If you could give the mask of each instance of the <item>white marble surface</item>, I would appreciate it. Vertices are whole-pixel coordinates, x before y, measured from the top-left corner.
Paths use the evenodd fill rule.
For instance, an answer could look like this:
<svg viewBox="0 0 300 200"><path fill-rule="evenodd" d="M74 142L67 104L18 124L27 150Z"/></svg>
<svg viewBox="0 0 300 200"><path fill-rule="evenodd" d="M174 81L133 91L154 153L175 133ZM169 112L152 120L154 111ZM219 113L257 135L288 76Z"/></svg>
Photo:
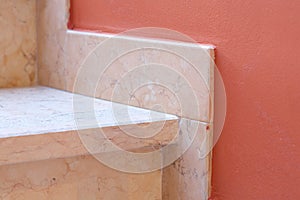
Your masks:
<svg viewBox="0 0 300 200"><path fill-rule="evenodd" d="M171 120L177 120L176 116L143 109L125 105L112 103L104 100L90 98L79 95L46 87L37 86L35 87L12 89L0 89L0 138L38 134L60 132L87 128L108 127L120 125L126 125ZM78 115L74 115L73 97L80 97L81 100L92 100L87 103L95 102L94 103L95 112L88 111L84 112L85 107L84 105L77 110ZM87 117L91 117L96 116L96 123L87 123L94 120L84 119ZM75 118L81 118L81 124L76 123Z"/></svg>

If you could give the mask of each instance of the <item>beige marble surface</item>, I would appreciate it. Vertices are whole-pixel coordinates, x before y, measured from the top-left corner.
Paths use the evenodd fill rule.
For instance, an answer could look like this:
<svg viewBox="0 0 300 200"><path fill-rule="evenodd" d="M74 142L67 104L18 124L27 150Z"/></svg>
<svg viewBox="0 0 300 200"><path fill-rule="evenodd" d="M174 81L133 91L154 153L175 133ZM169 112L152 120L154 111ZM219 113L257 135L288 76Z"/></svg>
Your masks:
<svg viewBox="0 0 300 200"><path fill-rule="evenodd" d="M145 174L129 174L116 171L103 165L91 156L78 156L78 157L40 161L0 166L0 200L47 200L51 199L56 200L116 200L162 200L162 174L161 170Z"/></svg>
<svg viewBox="0 0 300 200"><path fill-rule="evenodd" d="M37 47L36 40L37 35L36 32L36 0L0 0L0 88L9 87L17 87L34 85L36 82L36 51Z"/></svg>
<svg viewBox="0 0 300 200"><path fill-rule="evenodd" d="M18 92L6 91L1 95L0 109L2 109L0 116L0 189L1 199L94 199L206 199L209 195L211 166L210 143L212 132L213 104L213 46L135 37L124 35L115 37L105 34L90 34L67 30L66 26L68 18L69 0L28 0L0 0L0 26L1 30L0 41L0 87L32 86L36 80L35 61L39 61L39 84L69 91L75 91L83 94L139 107L162 111L184 117L180 119L168 117L131 107L130 112L118 110L115 121L111 112L100 108L113 108L111 103L100 100L94 104L97 112L91 114L90 106L80 108L82 98L78 98L77 104L71 104L71 96L60 91L43 88L29 89L18 97ZM115 171L106 167L93 157L87 155L91 152L96 155L103 153L121 163L123 156L113 149L98 148L106 145L106 141L111 141L122 149L131 152L147 153L162 148L158 155L152 155L155 161L163 166L172 164L161 171L157 170L147 174L134 175ZM153 167L150 162L140 162L142 167L147 166ZM37 23L38 43L36 44L36 19ZM99 137L99 126L104 134ZM36 45L38 46L38 58L36 58ZM78 112L72 113L74 105ZM141 139L143 134L150 137ZM151 137L153 129L156 135ZM132 160L131 165L137 164ZM33 95L38 91L40 95ZM100 44L100 48L94 49ZM173 159L180 156L178 160Z"/></svg>
<svg viewBox="0 0 300 200"><path fill-rule="evenodd" d="M43 87L31 88L24 90L0 90L0 199L159 199L182 199L186 200L205 199L209 196L211 165L210 140L212 133L213 101L213 46L135 37L124 35L113 37L107 34L91 34L74 31L67 31L69 0L0 0L0 87L30 86L36 82L36 59L39 66L39 84L69 91L74 91L84 94L139 107L162 111L184 117L180 119L172 116L126 106L115 106L117 113L107 112L113 107L111 103L98 99L95 104L96 112L92 114L89 106L80 107L82 98L75 98L79 102L74 106L78 112L75 116L72 102L73 96L64 92ZM153 160L138 162L141 166L156 167L149 162L155 160L163 166L172 164L162 170L156 170L150 173L136 174L125 173L106 167L93 157L89 155L90 151L97 155L102 153L121 163L122 155L112 149L98 148L106 145L109 140L124 150L136 153L147 153L160 149L162 150L153 156ZM99 137L99 126L104 134ZM36 45L38 45L38 58L36 58ZM135 160L128 164L135 166ZM174 158L180 155L179 159L174 162ZM101 48L96 48L101 42ZM143 135L149 137L141 139Z"/></svg>

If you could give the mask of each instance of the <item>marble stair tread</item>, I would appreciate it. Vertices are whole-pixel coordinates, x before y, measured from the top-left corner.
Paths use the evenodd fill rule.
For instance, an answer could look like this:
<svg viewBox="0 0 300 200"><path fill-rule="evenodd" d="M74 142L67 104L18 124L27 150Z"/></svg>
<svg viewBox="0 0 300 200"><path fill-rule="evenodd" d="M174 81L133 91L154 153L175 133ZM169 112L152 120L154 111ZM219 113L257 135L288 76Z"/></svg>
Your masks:
<svg viewBox="0 0 300 200"><path fill-rule="evenodd" d="M38 134L67 131L87 128L109 127L112 126L145 123L167 120L175 120L178 118L174 115L167 114L115 103L104 100L91 98L47 87L37 86L37 87L10 89L0 89L0 138ZM76 111L73 100L77 96L92 100L87 102L94 103L94 112L97 123L83 124L79 121L79 115L84 116L81 111ZM80 112L76 118L75 112ZM90 117L88 113L87 117Z"/></svg>
<svg viewBox="0 0 300 200"><path fill-rule="evenodd" d="M144 152L169 142L177 134L178 128L178 118L177 116L115 103L104 100L91 98L51 88L39 86L26 88L0 89L0 165L32 161L75 156L89 153L84 144L84 139L82 135L91 138L99 137L97 130L101 129L106 134L99 140L109 140L115 143L125 150L132 150L137 152L139 148ZM152 128L156 135L151 137L147 135L142 139L143 135L139 135L139 138L125 133L132 130L139 130L141 127L141 131L136 134L143 134L145 129L145 134L151 133ZM85 106L80 106L82 99L84 103L92 103L93 113L89 108L85 113Z"/></svg>

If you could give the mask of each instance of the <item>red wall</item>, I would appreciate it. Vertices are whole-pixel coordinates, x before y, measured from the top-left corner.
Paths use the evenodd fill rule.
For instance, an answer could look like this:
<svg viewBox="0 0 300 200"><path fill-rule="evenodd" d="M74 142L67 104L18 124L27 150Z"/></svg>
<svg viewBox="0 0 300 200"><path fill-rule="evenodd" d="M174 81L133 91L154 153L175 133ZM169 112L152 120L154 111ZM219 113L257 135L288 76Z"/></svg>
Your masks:
<svg viewBox="0 0 300 200"><path fill-rule="evenodd" d="M263 200L267 199L278 200L295 200L300 199L300 133L299 129L300 119L300 0L237 0L227 1L221 0L110 0L71 0L72 4L71 26L76 29L84 29L111 32L119 32L132 28L149 26L158 27L163 27L179 31L190 36L200 43L211 43L217 46L216 63L223 77L227 93L228 102L226 123L221 136L214 150L213 167L213 200Z"/></svg>

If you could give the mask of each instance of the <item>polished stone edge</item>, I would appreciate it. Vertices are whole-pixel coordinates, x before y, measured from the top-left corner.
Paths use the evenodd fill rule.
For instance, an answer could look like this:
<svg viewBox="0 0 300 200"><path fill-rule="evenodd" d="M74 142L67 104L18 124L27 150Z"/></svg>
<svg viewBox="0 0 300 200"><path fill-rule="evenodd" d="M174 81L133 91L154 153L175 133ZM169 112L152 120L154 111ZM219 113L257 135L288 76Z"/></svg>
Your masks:
<svg viewBox="0 0 300 200"><path fill-rule="evenodd" d="M99 140L99 133L100 129L94 129L84 130L84 132L73 131L69 131L53 133L32 135L4 138L0 138L0 165L4 165L52 159L73 157L92 154L86 148L90 148L89 144L83 142L97 137L98 141L102 143L109 141L126 151L141 153L156 150L168 144L177 133L178 127L178 120L170 120L165 122L164 126L159 133L157 137L148 138L146 139L137 139L124 134L122 129L128 129L132 128L132 125L127 125L119 127L105 127L100 130L104 132L104 136L101 135ZM103 152L93 152L93 154L102 153L110 153L108 150ZM159 124L159 122L154 122L150 124Z"/></svg>

